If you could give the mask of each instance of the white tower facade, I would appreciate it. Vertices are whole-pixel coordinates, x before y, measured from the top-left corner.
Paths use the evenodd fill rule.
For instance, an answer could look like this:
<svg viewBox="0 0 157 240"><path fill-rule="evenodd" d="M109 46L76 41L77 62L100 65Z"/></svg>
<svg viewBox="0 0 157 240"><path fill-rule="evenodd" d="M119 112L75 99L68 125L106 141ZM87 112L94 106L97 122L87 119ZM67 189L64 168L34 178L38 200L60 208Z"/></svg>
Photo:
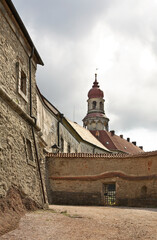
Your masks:
<svg viewBox="0 0 157 240"><path fill-rule="evenodd" d="M95 74L95 80L92 87L88 93L88 101L87 99L88 105L88 109L86 117L83 120L83 124L86 129L86 126L88 130L104 130L108 131L108 125L109 119L106 117L104 109L104 102L105 102L104 98L104 94L102 90L100 90L99 85L97 81L97 74Z"/></svg>

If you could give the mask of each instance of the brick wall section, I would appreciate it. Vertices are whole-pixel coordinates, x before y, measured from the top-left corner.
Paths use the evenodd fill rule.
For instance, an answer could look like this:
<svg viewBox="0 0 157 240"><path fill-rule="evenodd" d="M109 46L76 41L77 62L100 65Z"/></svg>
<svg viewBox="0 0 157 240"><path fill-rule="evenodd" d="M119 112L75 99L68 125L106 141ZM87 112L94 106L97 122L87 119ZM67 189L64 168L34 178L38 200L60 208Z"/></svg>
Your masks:
<svg viewBox="0 0 157 240"><path fill-rule="evenodd" d="M145 153L138 155L122 156L106 155L77 154L69 155L64 154L56 156L51 154L47 159L47 166L50 184L49 191L49 199L52 203L65 204L71 203L79 205L104 205L103 184L112 183L116 183L116 205L141 206L157 206L157 152L150 153ZM142 188L147 189L144 194ZM80 203L78 203L79 199L80 194Z"/></svg>

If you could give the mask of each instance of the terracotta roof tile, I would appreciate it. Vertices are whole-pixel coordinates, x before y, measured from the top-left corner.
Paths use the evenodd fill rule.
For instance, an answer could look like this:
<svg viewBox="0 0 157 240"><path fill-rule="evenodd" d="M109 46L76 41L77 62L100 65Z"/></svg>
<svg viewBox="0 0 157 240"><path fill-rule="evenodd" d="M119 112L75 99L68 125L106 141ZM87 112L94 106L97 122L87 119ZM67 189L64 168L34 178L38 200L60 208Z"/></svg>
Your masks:
<svg viewBox="0 0 157 240"><path fill-rule="evenodd" d="M104 146L113 151L113 150L117 150L125 152L130 154L134 154L142 152L144 152L143 150L133 144L134 143L129 142L121 137L111 133L104 130L95 131L97 130L93 131L90 132L104 145Z"/></svg>

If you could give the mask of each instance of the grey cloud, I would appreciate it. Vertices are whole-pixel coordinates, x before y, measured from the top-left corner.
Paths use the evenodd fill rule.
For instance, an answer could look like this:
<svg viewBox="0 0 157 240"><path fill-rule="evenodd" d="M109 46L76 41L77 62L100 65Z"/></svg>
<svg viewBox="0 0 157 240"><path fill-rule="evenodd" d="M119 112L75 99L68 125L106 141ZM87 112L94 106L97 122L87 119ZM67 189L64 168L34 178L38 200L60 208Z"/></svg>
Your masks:
<svg viewBox="0 0 157 240"><path fill-rule="evenodd" d="M60 37L67 38L73 37L74 39L79 38L85 37L92 28L93 26L107 10L110 5L115 1L113 0L81 0L77 1L71 0L48 0L44 1L32 0L34 1L28 0L23 10L23 1L14 0L15 4L17 3L19 9L26 23L31 23L32 27L39 29L40 32L45 32L45 34L49 32L54 32L56 36L59 35Z"/></svg>
<svg viewBox="0 0 157 240"><path fill-rule="evenodd" d="M141 128L152 129L157 130L157 116L156 114L157 110L156 101L154 101L156 95L155 91L150 91L147 89L148 90L143 92L141 88L141 92L138 90L130 95L128 94L129 97L127 99L127 92L123 97L122 95L120 99L117 94L114 99L117 97L117 101L114 101L114 104L110 105L109 110L110 112L114 113L116 117L116 122L112 123L115 128L118 129L130 130L132 129Z"/></svg>
<svg viewBox="0 0 157 240"><path fill-rule="evenodd" d="M100 23L105 35L111 34L119 46L115 53L115 59L112 59L113 66L101 77L99 82L102 90L104 90L106 102L105 107L106 113L110 120L110 126L116 130L124 131L133 129L135 133L138 128L152 129L157 130L157 119L156 115L157 109L155 102L157 85L156 81L157 75L154 69L152 74L145 75L145 71L139 68L140 54L145 46L152 50L152 54L157 54L157 29L156 25L157 17L155 9L154 1L142 0L97 0L81 0L77 1L73 0L51 0L39 1L35 0L31 1L14 0L15 5L27 28L32 31L36 47L44 61L45 67L38 67L37 76L37 81L40 89L44 96L62 112L69 118L80 123L87 111L87 94L92 85L94 78L94 72L96 65L93 70L95 54L91 44L90 48L87 43L92 41L91 36L96 26ZM110 30L105 33L106 27ZM139 46L141 51L137 51ZM99 45L99 37L97 43ZM72 118L75 114L75 119Z"/></svg>
<svg viewBox="0 0 157 240"><path fill-rule="evenodd" d="M106 23L110 26L115 33L119 35L119 34L127 37L133 39L137 38L141 41L146 44L152 43L154 38L156 39L156 23L157 19L156 10L156 2L152 0L150 5L150 1L146 0L137 0L139 1L133 0L129 1L123 0L118 0L120 1L115 1L114 3L107 13L106 12L105 19Z"/></svg>

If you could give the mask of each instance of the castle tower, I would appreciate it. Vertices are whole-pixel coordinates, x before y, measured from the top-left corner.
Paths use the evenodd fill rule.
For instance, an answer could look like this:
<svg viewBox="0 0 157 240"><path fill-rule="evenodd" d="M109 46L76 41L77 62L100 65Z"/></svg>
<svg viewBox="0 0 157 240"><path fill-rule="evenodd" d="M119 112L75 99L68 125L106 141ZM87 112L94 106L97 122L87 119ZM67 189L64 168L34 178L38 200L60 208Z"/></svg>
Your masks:
<svg viewBox="0 0 157 240"><path fill-rule="evenodd" d="M89 130L104 130L108 131L108 125L109 119L106 117L104 109L104 94L102 90L100 90L99 85L97 81L97 74L95 74L95 80L92 87L88 93L88 101L87 99L88 105L88 111L86 116L83 120L83 126Z"/></svg>

